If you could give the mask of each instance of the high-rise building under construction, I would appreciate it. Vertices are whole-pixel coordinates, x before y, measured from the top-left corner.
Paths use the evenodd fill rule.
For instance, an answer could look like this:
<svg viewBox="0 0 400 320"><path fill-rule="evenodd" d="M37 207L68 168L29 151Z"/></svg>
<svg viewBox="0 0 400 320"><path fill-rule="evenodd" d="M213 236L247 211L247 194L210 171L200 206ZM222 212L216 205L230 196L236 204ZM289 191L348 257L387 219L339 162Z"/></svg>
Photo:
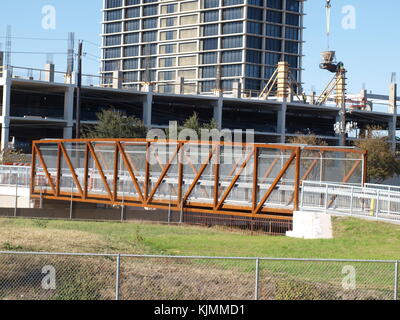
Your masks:
<svg viewBox="0 0 400 320"><path fill-rule="evenodd" d="M290 67L291 75L297 82L301 83L303 28L303 0L183 0L178 1L162 0L104 0L103 11L103 51L102 74L106 82L111 80L112 72L118 70L122 73L123 85L135 87L141 82L156 82L158 92L171 92L179 78L184 78L186 85L193 85L200 92L207 92L219 87L229 92L235 82L240 82L244 90L261 90L272 75L279 61L287 61Z"/></svg>

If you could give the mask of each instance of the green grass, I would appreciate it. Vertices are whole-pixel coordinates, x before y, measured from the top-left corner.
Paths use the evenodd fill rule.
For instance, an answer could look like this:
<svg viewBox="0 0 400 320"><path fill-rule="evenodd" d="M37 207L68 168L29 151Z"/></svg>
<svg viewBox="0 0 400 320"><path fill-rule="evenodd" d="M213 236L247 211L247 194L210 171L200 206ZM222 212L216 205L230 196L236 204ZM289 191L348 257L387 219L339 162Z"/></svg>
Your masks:
<svg viewBox="0 0 400 320"><path fill-rule="evenodd" d="M400 226L390 224L352 219L334 218L333 222L335 239L329 240L305 240L263 235L252 236L240 233L223 230L216 228L207 228L191 226L172 226L133 222L129 223L69 221L24 219L0 219L0 250L7 250L58 251L107 253L129 253L152 254L187 255L271 257L316 258L371 259L400 259Z"/></svg>

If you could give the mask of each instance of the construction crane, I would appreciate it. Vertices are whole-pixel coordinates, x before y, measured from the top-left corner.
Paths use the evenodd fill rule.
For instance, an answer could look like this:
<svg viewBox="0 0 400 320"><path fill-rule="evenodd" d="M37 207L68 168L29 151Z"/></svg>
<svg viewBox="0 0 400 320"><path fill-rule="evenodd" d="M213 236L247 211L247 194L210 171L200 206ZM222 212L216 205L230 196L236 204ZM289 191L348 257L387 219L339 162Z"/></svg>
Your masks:
<svg viewBox="0 0 400 320"><path fill-rule="evenodd" d="M330 43L329 39L330 35L330 30L331 22L330 24L331 18L331 0L326 0L326 18L327 26L326 24L327 30L326 28L327 34L327 47L329 51Z"/></svg>

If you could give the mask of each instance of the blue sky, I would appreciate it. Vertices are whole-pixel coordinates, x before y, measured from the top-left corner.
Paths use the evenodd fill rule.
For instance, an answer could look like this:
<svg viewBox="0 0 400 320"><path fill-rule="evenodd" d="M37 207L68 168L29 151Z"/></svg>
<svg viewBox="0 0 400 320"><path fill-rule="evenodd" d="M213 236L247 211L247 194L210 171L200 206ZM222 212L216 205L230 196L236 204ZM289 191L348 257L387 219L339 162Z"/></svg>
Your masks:
<svg viewBox="0 0 400 320"><path fill-rule="evenodd" d="M348 81L351 93L361 91L364 83L367 90L371 90L378 93L387 93L391 72L396 72L400 75L400 65L398 61L400 46L396 33L400 26L398 15L400 11L400 0L373 1L359 0L332 0L332 20L331 49L337 51L338 59L343 61L348 70ZM4 1L0 16L0 41L4 49L6 29L7 24L12 25L12 33L14 37L30 37L66 39L68 32L74 31L77 39L84 39L96 43L100 43L101 19L101 11L102 0L30 0ZM303 75L304 87L308 92L313 86L318 91L323 89L326 83L330 80L331 74L318 68L320 60L320 51L327 50L327 42L325 32L325 0L308 0L305 5L306 10L304 38L306 42L304 46L304 59L303 66L305 70ZM67 41L46 41L13 39L12 51L37 52L67 52ZM13 65L42 68L46 60L46 55L13 54L12 61ZM100 56L100 51L93 44L85 43L84 51L88 53L84 61L84 72L96 74L99 70L99 65L94 58ZM47 5L53 5L56 10L56 30L46 30L42 28L42 8ZM356 29L344 29L341 22L345 16L342 12L343 7L349 5L354 6L356 15ZM66 67L66 55L54 54L54 60L57 70L64 71Z"/></svg>

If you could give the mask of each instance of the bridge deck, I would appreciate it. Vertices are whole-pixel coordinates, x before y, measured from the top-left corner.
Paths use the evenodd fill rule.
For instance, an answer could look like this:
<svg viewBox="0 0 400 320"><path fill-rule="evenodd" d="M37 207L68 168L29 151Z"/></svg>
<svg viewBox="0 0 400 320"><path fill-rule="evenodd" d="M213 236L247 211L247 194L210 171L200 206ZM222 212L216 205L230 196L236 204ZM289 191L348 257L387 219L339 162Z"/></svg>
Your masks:
<svg viewBox="0 0 400 320"><path fill-rule="evenodd" d="M32 197L41 197L49 199L96 203L153 208L168 208L172 210L241 216L256 218L270 218L290 220L294 210L298 210L300 185L302 180L363 184L367 153L356 149L289 145L170 141L157 141L126 139L93 139L91 140L55 140L35 141L33 145L33 162L30 188Z"/></svg>

